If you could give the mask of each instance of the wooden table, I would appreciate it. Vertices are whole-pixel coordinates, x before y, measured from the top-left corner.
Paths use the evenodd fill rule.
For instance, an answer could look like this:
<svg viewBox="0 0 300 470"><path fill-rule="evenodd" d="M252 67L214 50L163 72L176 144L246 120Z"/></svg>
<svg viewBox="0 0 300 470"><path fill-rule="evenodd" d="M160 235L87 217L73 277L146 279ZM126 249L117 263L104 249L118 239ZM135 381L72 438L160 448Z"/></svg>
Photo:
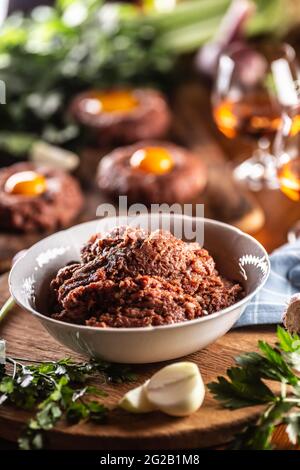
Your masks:
<svg viewBox="0 0 300 470"><path fill-rule="evenodd" d="M199 84L193 83L189 85L185 85L185 92L180 94L179 102L175 98L174 105L175 112L180 109L175 120L175 126L178 132L176 136L178 140L203 154L207 151L207 157L209 160L212 154L217 155L217 159L227 159L229 167L247 156L251 150L247 144L239 141L229 141L222 137L215 127L211 117L209 90L199 86ZM296 203L290 201L278 191L272 191L264 190L252 195L264 210L266 218L266 222L263 228L254 235L266 248L270 252L275 248L286 242L286 238L289 228L300 216L300 206ZM289 444L283 427L279 427L275 434L274 440L277 446L282 449L289 448ZM182 100L184 96L189 96L190 100L187 111L187 116L184 115L184 104ZM2 440L0 443L0 449L15 447ZM189 116L192 116L193 126L190 130Z"/></svg>

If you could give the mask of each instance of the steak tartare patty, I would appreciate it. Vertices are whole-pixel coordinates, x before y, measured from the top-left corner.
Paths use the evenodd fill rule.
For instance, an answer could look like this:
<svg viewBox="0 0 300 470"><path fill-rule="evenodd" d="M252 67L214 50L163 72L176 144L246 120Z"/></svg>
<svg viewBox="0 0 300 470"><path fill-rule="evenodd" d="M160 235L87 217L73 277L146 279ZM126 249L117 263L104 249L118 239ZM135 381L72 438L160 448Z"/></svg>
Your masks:
<svg viewBox="0 0 300 470"><path fill-rule="evenodd" d="M83 196L79 185L76 180L72 176L61 170L42 165L38 165L27 162L15 164L0 170L0 229L25 233L34 232L44 232L51 231L69 226L80 212L83 205ZM25 191L9 192L5 189L11 178L29 174L35 174L44 181L45 186L43 191L36 194L32 194Z"/></svg>
<svg viewBox="0 0 300 470"><path fill-rule="evenodd" d="M59 270L56 277L51 283L51 290L54 297L54 313L50 315L58 320L98 327L140 327L170 324L198 318L215 312L233 304L243 295L242 287L238 284L222 278L215 269L215 262L208 252L196 243L188 243L176 238L167 231L157 231L150 233L143 230L129 227L122 227L114 230L104 237L99 234L94 235L82 249L81 262L69 265Z"/></svg>
<svg viewBox="0 0 300 470"><path fill-rule="evenodd" d="M71 104L70 110L73 117L80 123L94 132L98 137L100 146L118 144L116 145L132 143L139 140L146 139L159 138L165 134L170 126L171 116L169 108L165 98L159 91L152 89L146 88L145 89L121 90L115 89L102 92L98 90L90 90L77 95ZM136 101L136 105L131 109L122 108L122 104L125 94L132 95L132 99ZM107 101L112 100L116 105L116 109L105 109L105 106L101 105L101 95ZM119 103L120 109L117 108ZM97 100L99 103L97 107Z"/></svg>
<svg viewBox="0 0 300 470"><path fill-rule="evenodd" d="M116 198L121 195L126 195L131 203L137 203L153 204L168 203L168 204L189 202L205 189L207 181L207 170L202 160L196 155L184 148L170 142L154 141L143 141L130 146L122 147L116 149L102 158L98 166L97 179L98 187L111 197ZM150 171L148 172L138 168L134 168L130 163L132 157L135 153L144 148L155 148L167 152L174 163L171 169L163 174L156 174Z"/></svg>

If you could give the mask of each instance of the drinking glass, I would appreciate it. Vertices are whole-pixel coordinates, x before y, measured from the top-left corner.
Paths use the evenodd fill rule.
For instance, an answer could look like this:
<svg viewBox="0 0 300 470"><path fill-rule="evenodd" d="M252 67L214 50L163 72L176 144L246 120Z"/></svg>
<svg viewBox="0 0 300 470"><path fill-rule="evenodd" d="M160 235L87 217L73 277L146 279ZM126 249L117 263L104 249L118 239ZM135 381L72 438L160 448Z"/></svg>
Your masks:
<svg viewBox="0 0 300 470"><path fill-rule="evenodd" d="M283 112L281 125L274 142L274 153L277 158L277 173L280 189L291 201L300 202L300 101L298 104L288 109ZM300 236L300 221L298 221L290 230L288 234L288 239L291 243Z"/></svg>
<svg viewBox="0 0 300 470"><path fill-rule="evenodd" d="M259 190L263 187L278 188L278 183L275 158L270 149L277 131L281 124L281 118L283 110L297 103L297 89L300 76L299 70L294 49L289 44L263 44L251 47L234 43L220 57L217 75L212 97L213 114L215 122L220 131L228 138L233 139L239 136L250 139L258 145L252 156L234 169L234 175L237 180L244 183L252 190Z"/></svg>

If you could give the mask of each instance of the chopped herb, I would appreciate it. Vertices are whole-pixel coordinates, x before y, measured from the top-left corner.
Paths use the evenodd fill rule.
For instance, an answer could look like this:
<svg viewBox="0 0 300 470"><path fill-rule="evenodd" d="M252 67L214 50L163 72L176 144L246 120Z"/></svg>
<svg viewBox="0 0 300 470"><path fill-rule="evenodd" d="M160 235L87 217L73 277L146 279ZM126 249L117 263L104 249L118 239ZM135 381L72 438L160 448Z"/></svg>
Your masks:
<svg viewBox="0 0 300 470"><path fill-rule="evenodd" d="M68 358L57 361L38 362L15 358L6 357L6 365L0 365L0 405L11 404L23 409L36 412L34 416L29 420L25 429L18 441L20 449L39 449L44 446L45 436L44 432L52 429L61 418L65 418L68 424L75 424L82 420L89 420L99 423L103 423L107 416L108 410L106 406L97 400L98 397L105 397L106 393L102 389L88 384L89 379L101 375L105 381L117 383L133 380L133 375L128 366L110 364L103 361L95 361L80 363L73 362ZM8 364L12 365L12 371L8 372Z"/></svg>

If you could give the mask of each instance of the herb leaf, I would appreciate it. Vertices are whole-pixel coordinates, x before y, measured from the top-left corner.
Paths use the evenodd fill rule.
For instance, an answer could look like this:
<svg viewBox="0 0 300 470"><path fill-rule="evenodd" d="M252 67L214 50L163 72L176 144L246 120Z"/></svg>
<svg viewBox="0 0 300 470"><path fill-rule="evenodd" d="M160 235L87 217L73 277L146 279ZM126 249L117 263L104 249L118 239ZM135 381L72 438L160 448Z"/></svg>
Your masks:
<svg viewBox="0 0 300 470"><path fill-rule="evenodd" d="M297 334L291 335L288 331L283 328L279 326L278 327L277 331L277 335L279 342L279 346L282 351L287 352L300 352L300 338Z"/></svg>
<svg viewBox="0 0 300 470"><path fill-rule="evenodd" d="M218 377L218 381L213 383L208 384L208 388L213 394L222 404L225 408L235 409L266 403L273 400L274 396L272 392L267 385L265 385L259 377L250 374L248 368L233 367L227 370L227 373L229 380L223 377Z"/></svg>
<svg viewBox="0 0 300 470"><path fill-rule="evenodd" d="M268 361L270 370L277 376L279 380L283 380L292 385L296 385L298 381L297 377L292 371L288 365L281 352L283 351L277 350L265 342L259 341L258 345L260 349Z"/></svg>
<svg viewBox="0 0 300 470"><path fill-rule="evenodd" d="M290 441L294 444L300 441L300 378L297 374L300 369L300 339L298 335L292 335L279 326L277 332L278 344L274 347L263 341L259 341L258 346L260 352L249 352L238 356L235 360L238 367L232 367L227 370L227 377L218 377L217 381L207 385L210 390L223 407L234 409L261 404L267 404L266 408L255 423L247 427L235 439L230 448L235 449L272 449L271 439L276 425L283 423L287 424L287 431ZM275 381L281 383L281 393L274 394L264 380Z"/></svg>
<svg viewBox="0 0 300 470"><path fill-rule="evenodd" d="M95 361L80 363L74 363L71 359L66 358L56 362L52 361L24 365L22 360L7 357L6 362L14 367L10 375L3 364L1 371L0 380L0 405L8 403L23 409L36 411L35 415L29 420L25 429L18 441L20 449L40 449L44 446L45 436L44 432L53 428L63 416L69 424L75 424L82 420L89 420L99 423L104 423L109 409L95 398L108 396L103 390L88 383L89 379L100 375L106 381L117 383L133 380L133 374L128 366L118 365Z"/></svg>
<svg viewBox="0 0 300 470"><path fill-rule="evenodd" d="M235 440L231 446L232 449L237 450L268 450L272 449L271 439L276 425L283 421L283 418L293 405L280 399L267 408L257 422L257 423L249 426L235 438Z"/></svg>

